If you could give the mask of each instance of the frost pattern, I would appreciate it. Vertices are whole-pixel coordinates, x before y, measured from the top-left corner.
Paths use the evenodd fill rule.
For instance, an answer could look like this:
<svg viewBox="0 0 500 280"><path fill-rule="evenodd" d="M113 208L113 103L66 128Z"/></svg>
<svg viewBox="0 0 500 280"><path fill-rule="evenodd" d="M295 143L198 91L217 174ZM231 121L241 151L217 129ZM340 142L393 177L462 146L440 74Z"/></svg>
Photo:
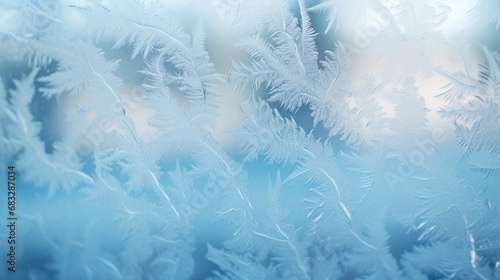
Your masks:
<svg viewBox="0 0 500 280"><path fill-rule="evenodd" d="M0 1L1 74L0 85L0 169L14 164L18 173L19 237L17 273L1 270L1 279L500 279L500 194L498 187L500 172L500 60L498 45L499 5L490 0L476 1L472 5L422 1L258 1L194 1L187 6L175 1L25 1ZM453 26L461 12L463 19L481 22L493 40L477 39L471 26Z"/></svg>

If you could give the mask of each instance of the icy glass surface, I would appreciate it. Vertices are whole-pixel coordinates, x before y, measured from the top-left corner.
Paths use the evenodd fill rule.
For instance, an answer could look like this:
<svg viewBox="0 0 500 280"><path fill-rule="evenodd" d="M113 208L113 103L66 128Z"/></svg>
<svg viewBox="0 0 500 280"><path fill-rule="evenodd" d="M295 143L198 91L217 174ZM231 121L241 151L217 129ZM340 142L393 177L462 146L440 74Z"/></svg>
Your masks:
<svg viewBox="0 0 500 280"><path fill-rule="evenodd" d="M423 0L297 0L127 0L0 0L0 279L44 280L53 279L388 279L500 279L500 2L496 0L447 1Z"/></svg>

